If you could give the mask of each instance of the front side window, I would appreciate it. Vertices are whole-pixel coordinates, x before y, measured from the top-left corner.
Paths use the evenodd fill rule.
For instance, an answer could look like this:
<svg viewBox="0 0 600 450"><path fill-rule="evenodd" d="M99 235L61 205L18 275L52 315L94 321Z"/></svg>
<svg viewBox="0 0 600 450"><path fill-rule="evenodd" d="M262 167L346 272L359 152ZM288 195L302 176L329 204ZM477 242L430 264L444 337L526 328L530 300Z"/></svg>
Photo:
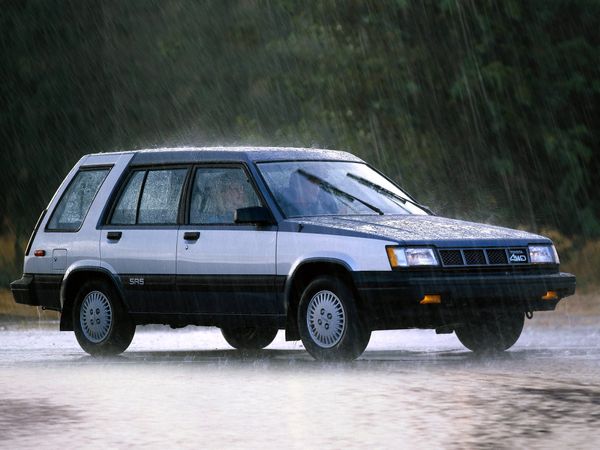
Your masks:
<svg viewBox="0 0 600 450"><path fill-rule="evenodd" d="M76 231L80 229L91 205L99 189L110 170L107 167L102 169L86 170L81 170L75 177L62 196L55 209L47 225L47 229L53 231Z"/></svg>
<svg viewBox="0 0 600 450"><path fill-rule="evenodd" d="M258 167L281 209L287 217L343 215L426 214L425 210L421 208L405 193L387 179L365 164L353 162L335 161L291 161L289 162L277 162L259 163Z"/></svg>
<svg viewBox="0 0 600 450"><path fill-rule="evenodd" d="M133 172L130 176L116 203L109 224L114 225L128 225L143 224L166 225L177 224L179 205L187 170L188 169L140 170Z"/></svg>
<svg viewBox="0 0 600 450"><path fill-rule="evenodd" d="M192 186L190 205L190 224L234 224L235 213L237 209L262 205L253 187L244 170L240 167L209 167L209 168L197 168Z"/></svg>

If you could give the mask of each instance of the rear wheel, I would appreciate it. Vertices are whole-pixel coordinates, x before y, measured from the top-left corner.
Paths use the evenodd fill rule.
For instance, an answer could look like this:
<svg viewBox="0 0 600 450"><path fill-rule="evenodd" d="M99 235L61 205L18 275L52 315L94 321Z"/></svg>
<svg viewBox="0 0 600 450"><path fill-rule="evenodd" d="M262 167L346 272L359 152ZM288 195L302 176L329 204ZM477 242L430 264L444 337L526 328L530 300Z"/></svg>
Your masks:
<svg viewBox="0 0 600 450"><path fill-rule="evenodd" d="M84 351L94 356L120 354L128 347L132 340L135 332L135 324L125 310L118 294L112 285L102 280L93 280L85 283L78 292L73 310L73 321L74 331L78 342Z"/></svg>
<svg viewBox="0 0 600 450"><path fill-rule="evenodd" d="M369 342L371 332L365 325L359 314L353 293L341 279L329 276L323 276L315 279L305 288L302 294L298 311L298 325L301 338L306 349L315 359L324 361L345 360L354 360L363 353Z"/></svg>
<svg viewBox="0 0 600 450"><path fill-rule="evenodd" d="M276 337L278 330L276 327L260 327L227 327L221 328L222 334L228 344L237 349L244 350L259 350L269 345Z"/></svg>
<svg viewBox="0 0 600 450"><path fill-rule="evenodd" d="M514 345L520 337L524 324L524 313L519 311L500 310L495 312L483 313L470 319L462 326L455 330L457 337L464 346L475 353L492 353L505 351Z"/></svg>

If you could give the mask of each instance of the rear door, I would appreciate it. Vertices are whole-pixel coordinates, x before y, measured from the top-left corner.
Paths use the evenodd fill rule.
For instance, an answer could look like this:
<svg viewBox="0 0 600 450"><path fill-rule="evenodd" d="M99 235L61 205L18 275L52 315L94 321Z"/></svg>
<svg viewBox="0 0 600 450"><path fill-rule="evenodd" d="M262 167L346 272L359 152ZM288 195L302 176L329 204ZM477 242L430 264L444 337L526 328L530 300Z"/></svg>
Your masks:
<svg viewBox="0 0 600 450"><path fill-rule="evenodd" d="M234 215L237 208L262 206L263 202L245 167L237 164L199 166L195 168L190 184L187 216L187 224L180 228L177 240L177 283L183 308L190 312L208 315L231 316L267 316L283 314L275 292L275 267L277 227L234 223Z"/></svg>
<svg viewBox="0 0 600 450"><path fill-rule="evenodd" d="M101 239L101 258L120 276L125 292L125 300L131 312L146 313L168 313L173 312L172 300L175 294L176 252L180 213L180 204L185 183L189 168L180 167L139 168L131 171L117 196L106 224L103 228Z"/></svg>

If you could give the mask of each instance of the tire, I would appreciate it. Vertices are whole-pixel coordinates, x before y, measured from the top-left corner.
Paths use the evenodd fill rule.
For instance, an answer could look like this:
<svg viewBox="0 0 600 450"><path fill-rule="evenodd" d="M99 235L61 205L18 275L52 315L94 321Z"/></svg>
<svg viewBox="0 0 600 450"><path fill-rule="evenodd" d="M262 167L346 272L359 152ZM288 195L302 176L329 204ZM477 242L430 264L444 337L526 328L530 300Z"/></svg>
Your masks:
<svg viewBox="0 0 600 450"><path fill-rule="evenodd" d="M476 353L496 353L504 351L513 346L519 338L523 329L524 323L524 313L519 311L501 310L493 312L480 314L476 317L470 319L462 326L455 330L457 336L461 343L468 349Z"/></svg>
<svg viewBox="0 0 600 450"><path fill-rule="evenodd" d="M73 312L73 324L75 335L79 344L84 351L93 356L107 356L120 354L127 349L133 338L135 331L135 323L127 313L117 292L111 284L102 280L90 280L82 285L76 297Z"/></svg>
<svg viewBox="0 0 600 450"><path fill-rule="evenodd" d="M300 336L305 348L316 360L325 361L334 361L353 360L360 356L366 348L370 338L371 332L365 325L359 314L355 299L351 289L340 279L332 276L322 276L315 279L304 289L300 300L297 319Z"/></svg>
<svg viewBox="0 0 600 450"><path fill-rule="evenodd" d="M277 327L260 326L255 327L228 327L220 328L223 336L229 345L236 349L243 350L259 350L264 348L273 342L278 332Z"/></svg>

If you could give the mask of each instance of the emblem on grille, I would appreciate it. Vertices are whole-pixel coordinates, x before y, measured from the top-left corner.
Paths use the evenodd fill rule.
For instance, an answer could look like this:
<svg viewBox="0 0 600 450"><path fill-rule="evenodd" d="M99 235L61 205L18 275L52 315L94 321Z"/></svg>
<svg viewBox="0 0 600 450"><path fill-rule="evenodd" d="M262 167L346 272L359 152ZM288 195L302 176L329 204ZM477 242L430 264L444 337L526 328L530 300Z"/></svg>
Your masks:
<svg viewBox="0 0 600 450"><path fill-rule="evenodd" d="M509 254L509 262L514 264L515 263L526 263L527 261L527 257L525 251L526 250L518 249L510 249L508 250Z"/></svg>

